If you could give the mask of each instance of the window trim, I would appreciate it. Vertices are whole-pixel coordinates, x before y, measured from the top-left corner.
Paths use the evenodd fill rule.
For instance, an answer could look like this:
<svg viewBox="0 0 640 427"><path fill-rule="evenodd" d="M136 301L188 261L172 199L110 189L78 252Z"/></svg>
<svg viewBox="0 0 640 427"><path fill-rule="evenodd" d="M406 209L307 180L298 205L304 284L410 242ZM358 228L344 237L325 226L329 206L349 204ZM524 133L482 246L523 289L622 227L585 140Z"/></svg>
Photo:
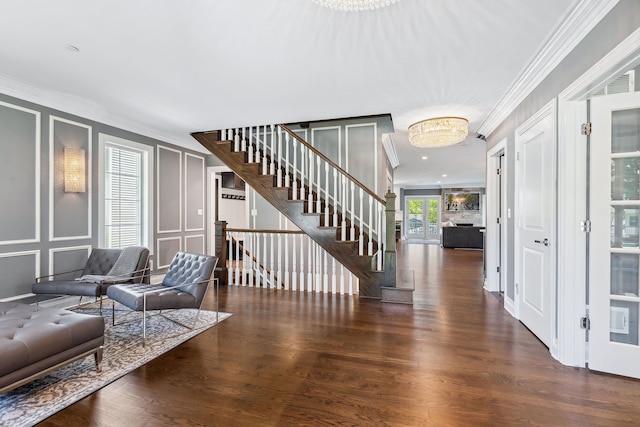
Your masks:
<svg viewBox="0 0 640 427"><path fill-rule="evenodd" d="M154 254L152 245L154 225L154 194L153 190L154 184L154 147L103 133L99 133L98 186L99 201L98 212L98 243L99 247L105 247L105 177L106 163L105 149L107 145L120 146L125 149L132 149L142 153L142 172L141 176L142 180L141 198L144 202L142 207L141 222L142 238L141 245L146 247L150 250L150 254Z"/></svg>

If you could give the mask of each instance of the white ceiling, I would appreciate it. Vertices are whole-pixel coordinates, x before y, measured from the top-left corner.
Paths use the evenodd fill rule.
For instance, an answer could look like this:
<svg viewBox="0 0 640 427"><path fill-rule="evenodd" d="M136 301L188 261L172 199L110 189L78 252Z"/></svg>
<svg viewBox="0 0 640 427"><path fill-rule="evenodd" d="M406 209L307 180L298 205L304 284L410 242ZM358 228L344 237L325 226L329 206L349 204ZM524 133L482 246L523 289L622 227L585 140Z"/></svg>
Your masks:
<svg viewBox="0 0 640 427"><path fill-rule="evenodd" d="M308 0L56 0L0 0L0 91L201 151L201 147L189 136L190 132L248 125L292 122L391 113L396 131L393 137L400 162L395 175L396 185L419 187L484 185L485 142L471 136L455 147L426 150L409 146L405 131L412 122L433 116L452 115L468 117L471 131L477 130L567 14L577 3L573 0L402 0L387 8L365 12L339 12L326 9ZM79 53L66 49L67 44L78 47Z"/></svg>

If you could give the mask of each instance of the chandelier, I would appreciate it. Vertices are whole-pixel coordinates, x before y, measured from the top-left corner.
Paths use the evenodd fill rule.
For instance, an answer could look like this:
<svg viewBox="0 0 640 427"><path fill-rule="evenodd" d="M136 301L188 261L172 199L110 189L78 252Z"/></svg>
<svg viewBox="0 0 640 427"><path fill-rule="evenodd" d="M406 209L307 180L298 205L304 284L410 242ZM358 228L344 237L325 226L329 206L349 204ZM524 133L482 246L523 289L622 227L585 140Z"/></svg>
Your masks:
<svg viewBox="0 0 640 427"><path fill-rule="evenodd" d="M328 8L341 11L363 11L382 8L390 5L400 0L311 0L315 3Z"/></svg>
<svg viewBox="0 0 640 427"><path fill-rule="evenodd" d="M427 119L416 123L408 127L408 135L410 143L416 147L427 148L442 147L456 144L464 140L468 134L468 120L460 117L436 117L438 118Z"/></svg>

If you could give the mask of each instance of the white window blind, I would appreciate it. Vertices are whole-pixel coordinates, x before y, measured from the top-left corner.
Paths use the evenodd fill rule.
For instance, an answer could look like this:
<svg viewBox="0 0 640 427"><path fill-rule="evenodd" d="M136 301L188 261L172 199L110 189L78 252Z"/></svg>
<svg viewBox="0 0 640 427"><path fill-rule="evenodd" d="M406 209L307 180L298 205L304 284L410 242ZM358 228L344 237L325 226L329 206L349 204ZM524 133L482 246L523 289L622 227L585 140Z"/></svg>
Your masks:
<svg viewBox="0 0 640 427"><path fill-rule="evenodd" d="M111 248L120 248L128 246L142 246L142 240L142 164L143 159L140 151L129 149L121 146L105 145L105 211L104 222L105 246Z"/></svg>

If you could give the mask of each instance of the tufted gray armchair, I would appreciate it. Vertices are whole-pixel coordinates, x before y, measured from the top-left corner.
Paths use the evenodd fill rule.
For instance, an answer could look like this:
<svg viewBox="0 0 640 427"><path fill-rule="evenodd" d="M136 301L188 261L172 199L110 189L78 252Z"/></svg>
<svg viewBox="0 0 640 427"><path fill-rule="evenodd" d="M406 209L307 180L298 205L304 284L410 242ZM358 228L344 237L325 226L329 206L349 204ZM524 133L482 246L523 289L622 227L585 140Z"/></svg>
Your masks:
<svg viewBox="0 0 640 427"><path fill-rule="evenodd" d="M193 308L198 310L191 329L195 328L201 306L209 284L213 280L212 274L218 261L218 257L182 252L177 252L172 261L161 283L157 284L118 284L107 287L107 296L114 301L112 308L113 317L112 321L115 326L115 305L116 301L135 311L143 311L143 346L146 339L146 315L148 310L161 310Z"/></svg>
<svg viewBox="0 0 640 427"><path fill-rule="evenodd" d="M106 294L107 287L115 283L150 283L150 271L148 267L149 251L146 247L130 247L121 249L93 248L84 268L36 278L36 282L32 286L32 293L36 295L36 303L38 303L39 295L66 295L79 296L81 301L83 296L92 297L100 300L100 312L102 312L102 296ZM55 276L76 275L76 278L56 280Z"/></svg>

